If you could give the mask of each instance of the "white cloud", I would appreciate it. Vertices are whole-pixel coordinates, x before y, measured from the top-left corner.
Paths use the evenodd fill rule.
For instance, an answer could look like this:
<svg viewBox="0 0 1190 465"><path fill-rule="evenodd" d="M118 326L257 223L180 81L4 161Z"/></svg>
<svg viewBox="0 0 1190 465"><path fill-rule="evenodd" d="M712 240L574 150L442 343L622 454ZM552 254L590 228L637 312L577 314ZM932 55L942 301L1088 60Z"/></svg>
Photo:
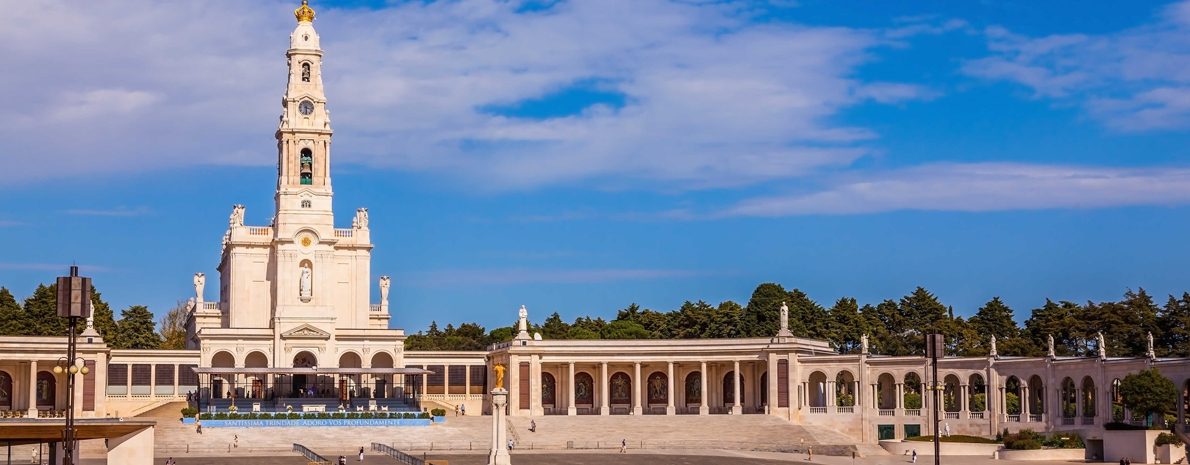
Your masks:
<svg viewBox="0 0 1190 465"><path fill-rule="evenodd" d="M840 110L869 100L884 103L932 97L930 90L898 83L863 82L851 77L889 39L878 31L750 21L753 10L745 3L619 0L557 2L547 10L517 13L523 1L461 0L449 2L408 2L378 10L319 9L327 88L337 136L336 161L391 169L435 172L462 177L470 188L507 189L571 183L687 189L744 185L809 174L822 167L846 165L871 152L864 142L877 136L870 130L833 122ZM270 164L274 161L272 136L285 83L284 49L292 25L293 0L164 2L133 6L114 0L79 2L49 0L11 4L0 18L0 54L6 57L6 72L0 80L0 135L11 148L0 154L12 178L35 182L56 176L154 170L199 164ZM580 114L542 120L496 116L481 109L544 97L578 83L594 81L627 97L625 107L591 106ZM963 26L952 21L936 25L909 25L933 34Z"/></svg>
<svg viewBox="0 0 1190 465"><path fill-rule="evenodd" d="M844 179L826 190L748 199L709 217L752 216L766 217L823 214L860 214L907 210L963 211L967 212L1069 208L1075 209L1145 205L1190 205L1190 169L1138 169L1002 163L976 163L972 164L936 164Z"/></svg>
<svg viewBox="0 0 1190 465"><path fill-rule="evenodd" d="M138 216L150 213L152 211L148 207L140 206L132 209L122 206L111 209L75 209L63 211L64 213L72 215L91 216L126 217Z"/></svg>
<svg viewBox="0 0 1190 465"><path fill-rule="evenodd" d="M1089 115L1113 129L1127 131L1183 129L1190 126L1190 107L1186 97L1190 92L1190 2L1182 2L1166 7L1154 23L1114 33L1098 35L1076 34L1060 34L1041 37L1030 37L1013 33L1002 27L989 27L985 31L991 56L967 62L962 67L963 73L986 79L1016 82L1032 89L1035 98L1050 98L1083 105Z"/></svg>

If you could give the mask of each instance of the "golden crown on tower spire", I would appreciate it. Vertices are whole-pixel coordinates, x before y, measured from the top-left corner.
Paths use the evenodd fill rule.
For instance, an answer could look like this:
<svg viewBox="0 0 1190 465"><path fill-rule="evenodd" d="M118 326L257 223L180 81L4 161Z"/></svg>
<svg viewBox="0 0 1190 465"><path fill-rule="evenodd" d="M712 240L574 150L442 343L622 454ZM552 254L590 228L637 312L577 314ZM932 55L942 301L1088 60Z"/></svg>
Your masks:
<svg viewBox="0 0 1190 465"><path fill-rule="evenodd" d="M315 11L308 6L308 0L302 0L302 6L294 11L295 16L299 22L313 22L315 15Z"/></svg>

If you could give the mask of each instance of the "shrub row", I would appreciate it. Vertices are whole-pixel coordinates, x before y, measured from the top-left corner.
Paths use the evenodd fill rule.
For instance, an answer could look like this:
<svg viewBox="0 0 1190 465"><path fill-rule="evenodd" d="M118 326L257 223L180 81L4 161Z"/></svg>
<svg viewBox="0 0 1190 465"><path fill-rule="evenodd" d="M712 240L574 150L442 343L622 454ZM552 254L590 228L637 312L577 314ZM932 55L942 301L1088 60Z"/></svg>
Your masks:
<svg viewBox="0 0 1190 465"><path fill-rule="evenodd" d="M219 412L217 413L203 413L198 417L202 420L270 420L333 419L431 419L430 413L399 412L386 413L382 412L353 412L349 413L337 412L333 413L321 412L295 413L233 413Z"/></svg>
<svg viewBox="0 0 1190 465"><path fill-rule="evenodd" d="M1004 443L1005 448L1013 450L1036 450L1045 447L1064 449L1075 449L1086 448L1080 434L1074 433L1056 432L1048 436L1042 433L1035 432L1030 429L1024 429L1012 435L1006 429L996 437Z"/></svg>
<svg viewBox="0 0 1190 465"><path fill-rule="evenodd" d="M446 410L441 408L431 409L431 415L437 417L441 417L446 415Z"/></svg>
<svg viewBox="0 0 1190 465"><path fill-rule="evenodd" d="M1001 441L976 436L958 435L952 435L950 436L940 436L940 442L953 443L966 443L989 444L996 444ZM917 436L905 439L909 441L933 442L933 436Z"/></svg>

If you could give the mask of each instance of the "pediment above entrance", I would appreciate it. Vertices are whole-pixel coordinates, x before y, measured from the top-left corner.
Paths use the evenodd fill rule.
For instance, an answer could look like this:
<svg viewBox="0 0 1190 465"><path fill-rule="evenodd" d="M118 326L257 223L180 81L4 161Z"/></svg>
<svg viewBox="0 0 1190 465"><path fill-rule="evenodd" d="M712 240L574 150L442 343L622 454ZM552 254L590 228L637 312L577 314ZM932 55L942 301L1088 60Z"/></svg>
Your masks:
<svg viewBox="0 0 1190 465"><path fill-rule="evenodd" d="M308 324L304 324L282 333L281 335L283 339L329 339L332 334Z"/></svg>

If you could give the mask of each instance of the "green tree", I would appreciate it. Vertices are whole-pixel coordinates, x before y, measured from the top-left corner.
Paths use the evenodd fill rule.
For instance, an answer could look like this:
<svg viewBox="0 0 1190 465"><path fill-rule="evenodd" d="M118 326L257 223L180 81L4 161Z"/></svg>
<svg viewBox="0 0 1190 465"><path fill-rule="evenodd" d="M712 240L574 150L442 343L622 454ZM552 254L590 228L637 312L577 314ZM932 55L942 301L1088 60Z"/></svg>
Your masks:
<svg viewBox="0 0 1190 465"><path fill-rule="evenodd" d="M1087 327L1079 318L1086 312L1077 304L1066 301L1056 303L1047 298L1045 305L1032 311L1031 317L1025 321L1025 331L1035 347L1043 356L1047 349L1049 336L1054 337L1056 354L1060 356L1085 355L1085 350L1081 349L1086 346L1080 340L1078 334L1086 332L1082 328Z"/></svg>
<svg viewBox="0 0 1190 465"><path fill-rule="evenodd" d="M101 295L92 284L91 294L93 317L93 324L95 329L105 341L112 341L117 337L118 328L114 317L114 313L107 302L103 301Z"/></svg>
<svg viewBox="0 0 1190 465"><path fill-rule="evenodd" d="M623 320L617 320L609 323L602 328L600 333L601 339L648 339L650 335L649 331L639 324L631 321Z"/></svg>
<svg viewBox="0 0 1190 465"><path fill-rule="evenodd" d="M0 286L0 335L24 335L26 331L24 325L25 319L24 310L7 288Z"/></svg>
<svg viewBox="0 0 1190 465"><path fill-rule="evenodd" d="M805 336L807 332L804 322L797 313L795 306L788 302L790 299L788 294L781 285L774 283L763 283L755 289L741 316L741 337L771 337L776 335L779 329L779 310L783 302L790 306L789 321L790 330L796 335Z"/></svg>
<svg viewBox="0 0 1190 465"><path fill-rule="evenodd" d="M744 337L743 322L744 307L733 301L729 300L721 303L710 312L710 316L705 329L701 336L705 338L731 338Z"/></svg>
<svg viewBox="0 0 1190 465"><path fill-rule="evenodd" d="M994 335L998 342L998 353L1000 342L1019 337L1020 330L1014 318L1014 311L1000 300L998 296L981 306L975 315L970 318L968 322L978 338L979 345L981 349L981 355L986 354L990 351L990 339Z"/></svg>
<svg viewBox="0 0 1190 465"><path fill-rule="evenodd" d="M787 293L791 331L796 336L827 340L831 340L833 336L830 331L830 316L825 308L808 298L806 294L797 288ZM800 320L805 329L800 331L793 330L795 318ZM754 335L754 337L771 337L777 335L777 328L771 333Z"/></svg>
<svg viewBox="0 0 1190 465"><path fill-rule="evenodd" d="M587 340L600 339L600 333L578 326L570 326L567 336L567 339L576 340Z"/></svg>
<svg viewBox="0 0 1190 465"><path fill-rule="evenodd" d="M1190 293L1184 292L1180 300L1171 295L1168 300L1159 317L1159 326L1164 328L1163 337L1158 341L1162 352L1157 355L1171 357L1190 357Z"/></svg>
<svg viewBox="0 0 1190 465"><path fill-rule="evenodd" d="M185 321L190 306L187 302L178 300L174 308L161 318L159 323L161 343L160 348L163 349L180 350L186 348L186 336Z"/></svg>
<svg viewBox="0 0 1190 465"><path fill-rule="evenodd" d="M1164 418L1164 413L1171 409L1177 399L1177 389L1172 381L1161 374L1157 368L1141 370L1139 373L1127 375L1120 383L1119 391L1124 407L1131 411L1150 415L1155 414L1157 418Z"/></svg>
<svg viewBox="0 0 1190 465"><path fill-rule="evenodd" d="M831 343L842 353L856 353L860 352L861 337L869 332L867 321L860 313L856 299L845 297L839 299L828 311L830 325L828 331L832 337Z"/></svg>
<svg viewBox="0 0 1190 465"><path fill-rule="evenodd" d="M568 339L568 335L570 326L561 319L559 313L555 312L542 323L542 336L546 339Z"/></svg>
<svg viewBox="0 0 1190 465"><path fill-rule="evenodd" d="M116 343L112 344L113 348L128 349L158 349L162 342L160 337L155 328L154 316L145 306L135 305L121 311L121 318L118 324Z"/></svg>
<svg viewBox="0 0 1190 465"><path fill-rule="evenodd" d="M49 286L39 285L32 296L26 298L24 303L25 329L24 335L37 336L64 336L68 333L66 319L57 316L57 308L56 295L57 291L56 283Z"/></svg>

